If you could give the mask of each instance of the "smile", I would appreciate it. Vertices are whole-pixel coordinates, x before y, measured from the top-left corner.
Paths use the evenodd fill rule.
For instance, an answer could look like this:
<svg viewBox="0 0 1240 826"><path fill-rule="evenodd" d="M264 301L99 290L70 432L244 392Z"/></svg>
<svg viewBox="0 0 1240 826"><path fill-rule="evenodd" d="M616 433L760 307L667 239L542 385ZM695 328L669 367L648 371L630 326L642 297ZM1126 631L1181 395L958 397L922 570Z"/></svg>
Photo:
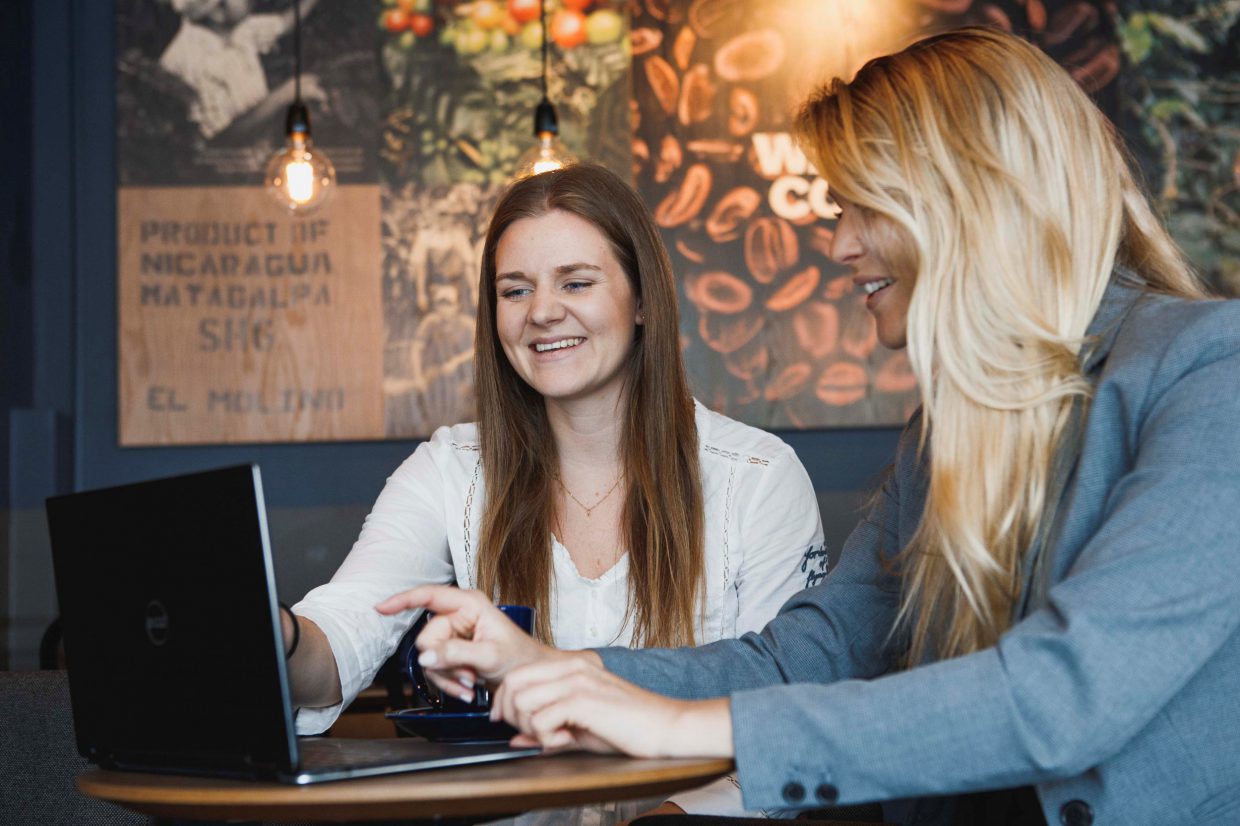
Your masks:
<svg viewBox="0 0 1240 826"><path fill-rule="evenodd" d="M585 338L568 338L549 343L536 343L532 346L536 352L540 353L574 347L584 342Z"/></svg>
<svg viewBox="0 0 1240 826"><path fill-rule="evenodd" d="M885 288L895 283L895 280L891 278L887 278L869 282L861 285L867 296L872 295Z"/></svg>

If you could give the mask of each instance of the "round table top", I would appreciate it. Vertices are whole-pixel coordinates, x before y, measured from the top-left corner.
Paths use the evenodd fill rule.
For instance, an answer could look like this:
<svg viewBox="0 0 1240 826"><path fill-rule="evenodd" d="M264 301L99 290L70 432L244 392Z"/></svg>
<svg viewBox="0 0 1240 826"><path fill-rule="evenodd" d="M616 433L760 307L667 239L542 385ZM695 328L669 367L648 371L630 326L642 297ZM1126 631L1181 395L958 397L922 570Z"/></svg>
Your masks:
<svg viewBox="0 0 1240 826"><path fill-rule="evenodd" d="M82 793L149 815L205 819L282 820L310 820L423 819L507 814L536 809L667 794L706 783L732 770L734 763L727 759L642 759L574 753L563 753L467 767L406 773L298 786L269 782L98 770L91 770L78 777L77 784Z"/></svg>

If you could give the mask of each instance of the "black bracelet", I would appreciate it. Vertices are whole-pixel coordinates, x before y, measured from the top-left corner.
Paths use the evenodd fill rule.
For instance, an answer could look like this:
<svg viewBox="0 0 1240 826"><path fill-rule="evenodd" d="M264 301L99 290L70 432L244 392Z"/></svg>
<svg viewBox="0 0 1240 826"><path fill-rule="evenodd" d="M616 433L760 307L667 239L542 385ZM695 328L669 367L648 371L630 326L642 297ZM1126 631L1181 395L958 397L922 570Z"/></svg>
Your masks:
<svg viewBox="0 0 1240 826"><path fill-rule="evenodd" d="M289 615L293 628L292 642L285 654L286 660L291 659L298 646L300 637L300 629L298 620L296 616L288 605L282 602L278 602L278 606Z"/></svg>

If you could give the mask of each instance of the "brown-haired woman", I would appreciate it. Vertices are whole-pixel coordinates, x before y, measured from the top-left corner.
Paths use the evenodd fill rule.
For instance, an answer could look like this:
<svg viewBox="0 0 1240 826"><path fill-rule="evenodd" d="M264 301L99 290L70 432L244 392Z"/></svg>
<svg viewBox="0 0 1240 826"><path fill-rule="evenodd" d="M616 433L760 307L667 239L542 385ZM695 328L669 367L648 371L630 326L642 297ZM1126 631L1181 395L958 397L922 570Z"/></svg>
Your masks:
<svg viewBox="0 0 1240 826"><path fill-rule="evenodd" d="M761 627L790 595L822 573L823 539L814 490L794 452L778 438L707 410L692 400L681 358L675 284L666 252L645 206L625 182L600 166L579 165L516 182L500 199L486 237L480 279L475 361L479 422L441 428L389 478L355 546L331 582L313 591L297 606L302 640L289 664L300 733L322 732L375 673L417 617L417 612L384 617L373 606L394 592L429 583L452 583L483 591L496 601L535 607L535 636L565 649L604 645L681 646L730 637ZM738 812L739 797L730 783L677 802L693 812ZM630 803L613 814L625 818L641 810Z"/></svg>

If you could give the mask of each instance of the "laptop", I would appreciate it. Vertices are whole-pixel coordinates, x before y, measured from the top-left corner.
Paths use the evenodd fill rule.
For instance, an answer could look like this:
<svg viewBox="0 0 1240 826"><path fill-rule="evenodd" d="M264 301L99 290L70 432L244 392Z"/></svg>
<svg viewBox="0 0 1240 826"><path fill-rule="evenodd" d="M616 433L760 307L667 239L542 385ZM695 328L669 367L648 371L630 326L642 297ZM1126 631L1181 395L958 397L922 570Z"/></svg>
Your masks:
<svg viewBox="0 0 1240 826"><path fill-rule="evenodd" d="M502 743L452 744L405 738L363 740L296 737L259 467L245 465L50 498L47 509L77 745L82 755L102 768L264 779L297 784L514 759L538 753L537 749L513 749Z"/></svg>

